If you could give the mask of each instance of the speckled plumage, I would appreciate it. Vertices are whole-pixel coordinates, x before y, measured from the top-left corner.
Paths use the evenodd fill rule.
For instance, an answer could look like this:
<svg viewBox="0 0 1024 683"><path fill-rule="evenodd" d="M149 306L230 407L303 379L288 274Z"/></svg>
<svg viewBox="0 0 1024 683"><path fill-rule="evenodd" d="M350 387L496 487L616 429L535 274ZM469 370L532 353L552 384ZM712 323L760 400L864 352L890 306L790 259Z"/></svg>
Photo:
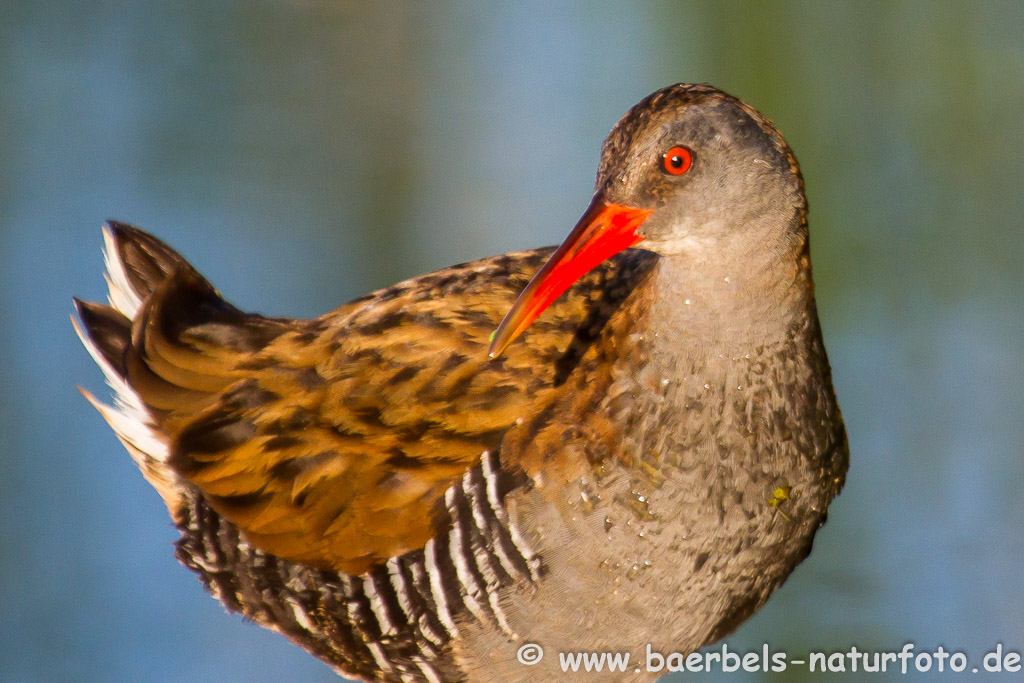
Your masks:
<svg viewBox="0 0 1024 683"><path fill-rule="evenodd" d="M455 266L365 296L315 320L268 319L232 308L180 255L139 229L112 222L107 237L111 306L78 302L83 338L119 395L117 408L99 407L167 504L182 533L178 555L228 607L281 632L345 674L384 680L537 680L564 677L554 656L531 668L516 661L517 647L531 641L554 651L618 650L642 657L643 648L688 652L727 634L761 605L807 553L846 472L847 448L814 306L802 181L794 156L772 125L749 106L710 87L681 85L663 89L638 104L609 134L598 176L598 197L651 210L638 248L620 252L585 275L494 360L486 355L490 335L551 250L512 253ZM695 171L682 180L660 176L648 159L673 139L694 147ZM608 680L649 680L653 674L631 670Z"/></svg>

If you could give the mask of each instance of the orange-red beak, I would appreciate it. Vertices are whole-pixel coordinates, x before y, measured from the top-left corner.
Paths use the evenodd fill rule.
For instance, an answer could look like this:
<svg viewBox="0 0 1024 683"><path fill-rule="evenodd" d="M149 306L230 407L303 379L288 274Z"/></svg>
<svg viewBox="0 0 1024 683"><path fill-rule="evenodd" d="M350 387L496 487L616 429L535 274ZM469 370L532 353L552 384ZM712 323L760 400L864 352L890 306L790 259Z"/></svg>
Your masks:
<svg viewBox="0 0 1024 683"><path fill-rule="evenodd" d="M492 358L496 357L513 341L552 303L569 287L598 264L642 240L636 231L652 211L606 202L599 192L594 198L586 211L568 236L520 294L492 337L488 354Z"/></svg>

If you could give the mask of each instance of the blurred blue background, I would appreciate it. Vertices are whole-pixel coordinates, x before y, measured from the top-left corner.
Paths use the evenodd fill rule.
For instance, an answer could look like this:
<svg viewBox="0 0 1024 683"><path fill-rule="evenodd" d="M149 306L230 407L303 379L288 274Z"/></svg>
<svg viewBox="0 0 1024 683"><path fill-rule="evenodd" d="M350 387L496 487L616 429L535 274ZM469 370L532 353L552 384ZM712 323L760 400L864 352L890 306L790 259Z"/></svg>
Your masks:
<svg viewBox="0 0 1024 683"><path fill-rule="evenodd" d="M1017 2L614 3L254 0L166 3L5 0L0 6L0 430L0 681L337 681L330 670L280 637L225 613L171 556L175 535L161 502L75 384L103 393L100 376L67 323L73 295L103 299L100 224L108 216L141 225L180 249L236 304L268 314L310 316L396 280L472 258L559 241L588 202L601 141L618 117L645 94L670 82L707 81L747 100L775 121L796 151L807 180L819 308L851 441L852 471L810 558L760 613L727 641L733 649L814 650L933 648L964 650L975 663L997 643L1024 650L1024 546L1022 370L1024 366L1024 4ZM812 678L794 671L748 681Z"/></svg>

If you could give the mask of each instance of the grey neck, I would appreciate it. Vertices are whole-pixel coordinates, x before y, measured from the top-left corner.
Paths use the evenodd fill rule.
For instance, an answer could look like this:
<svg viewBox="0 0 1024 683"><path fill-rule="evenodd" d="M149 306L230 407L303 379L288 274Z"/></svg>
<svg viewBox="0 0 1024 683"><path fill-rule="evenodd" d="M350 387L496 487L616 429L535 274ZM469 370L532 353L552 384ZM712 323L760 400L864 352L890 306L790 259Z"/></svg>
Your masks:
<svg viewBox="0 0 1024 683"><path fill-rule="evenodd" d="M683 342L692 349L697 346L716 353L748 352L753 349L791 338L796 330L807 330L807 324L815 315L812 283L805 229L799 229L784 240L777 240L773 248L750 249L738 242L714 253L707 253L700 246L661 258L654 274L656 292L651 305L651 329L662 342L669 341L670 347ZM746 244L764 245L761 240L745 240Z"/></svg>

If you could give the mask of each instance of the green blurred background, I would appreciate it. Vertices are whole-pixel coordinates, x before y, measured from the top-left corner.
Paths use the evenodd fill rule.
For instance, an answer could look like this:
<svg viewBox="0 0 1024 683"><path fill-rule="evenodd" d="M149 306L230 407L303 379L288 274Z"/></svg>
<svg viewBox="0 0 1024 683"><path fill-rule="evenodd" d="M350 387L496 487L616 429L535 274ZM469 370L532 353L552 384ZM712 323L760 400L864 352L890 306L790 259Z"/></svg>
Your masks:
<svg viewBox="0 0 1024 683"><path fill-rule="evenodd" d="M329 669L274 634L229 616L172 557L174 534L161 503L75 385L103 392L101 377L67 324L72 295L103 299L100 224L108 216L139 224L182 250L235 304L273 315L317 315L371 289L452 263L559 241L588 202L601 141L616 119L645 94L671 82L705 80L745 99L774 119L797 153L807 180L819 307L853 450L849 481L809 559L761 612L728 641L733 649L816 650L936 648L963 650L975 665L997 643L1024 650L1024 523L1021 395L1024 337L1024 5L1019 2L685 3L249 0L172 3L5 0L0 5L0 430L0 681L337 681ZM748 681L813 679L794 671Z"/></svg>

